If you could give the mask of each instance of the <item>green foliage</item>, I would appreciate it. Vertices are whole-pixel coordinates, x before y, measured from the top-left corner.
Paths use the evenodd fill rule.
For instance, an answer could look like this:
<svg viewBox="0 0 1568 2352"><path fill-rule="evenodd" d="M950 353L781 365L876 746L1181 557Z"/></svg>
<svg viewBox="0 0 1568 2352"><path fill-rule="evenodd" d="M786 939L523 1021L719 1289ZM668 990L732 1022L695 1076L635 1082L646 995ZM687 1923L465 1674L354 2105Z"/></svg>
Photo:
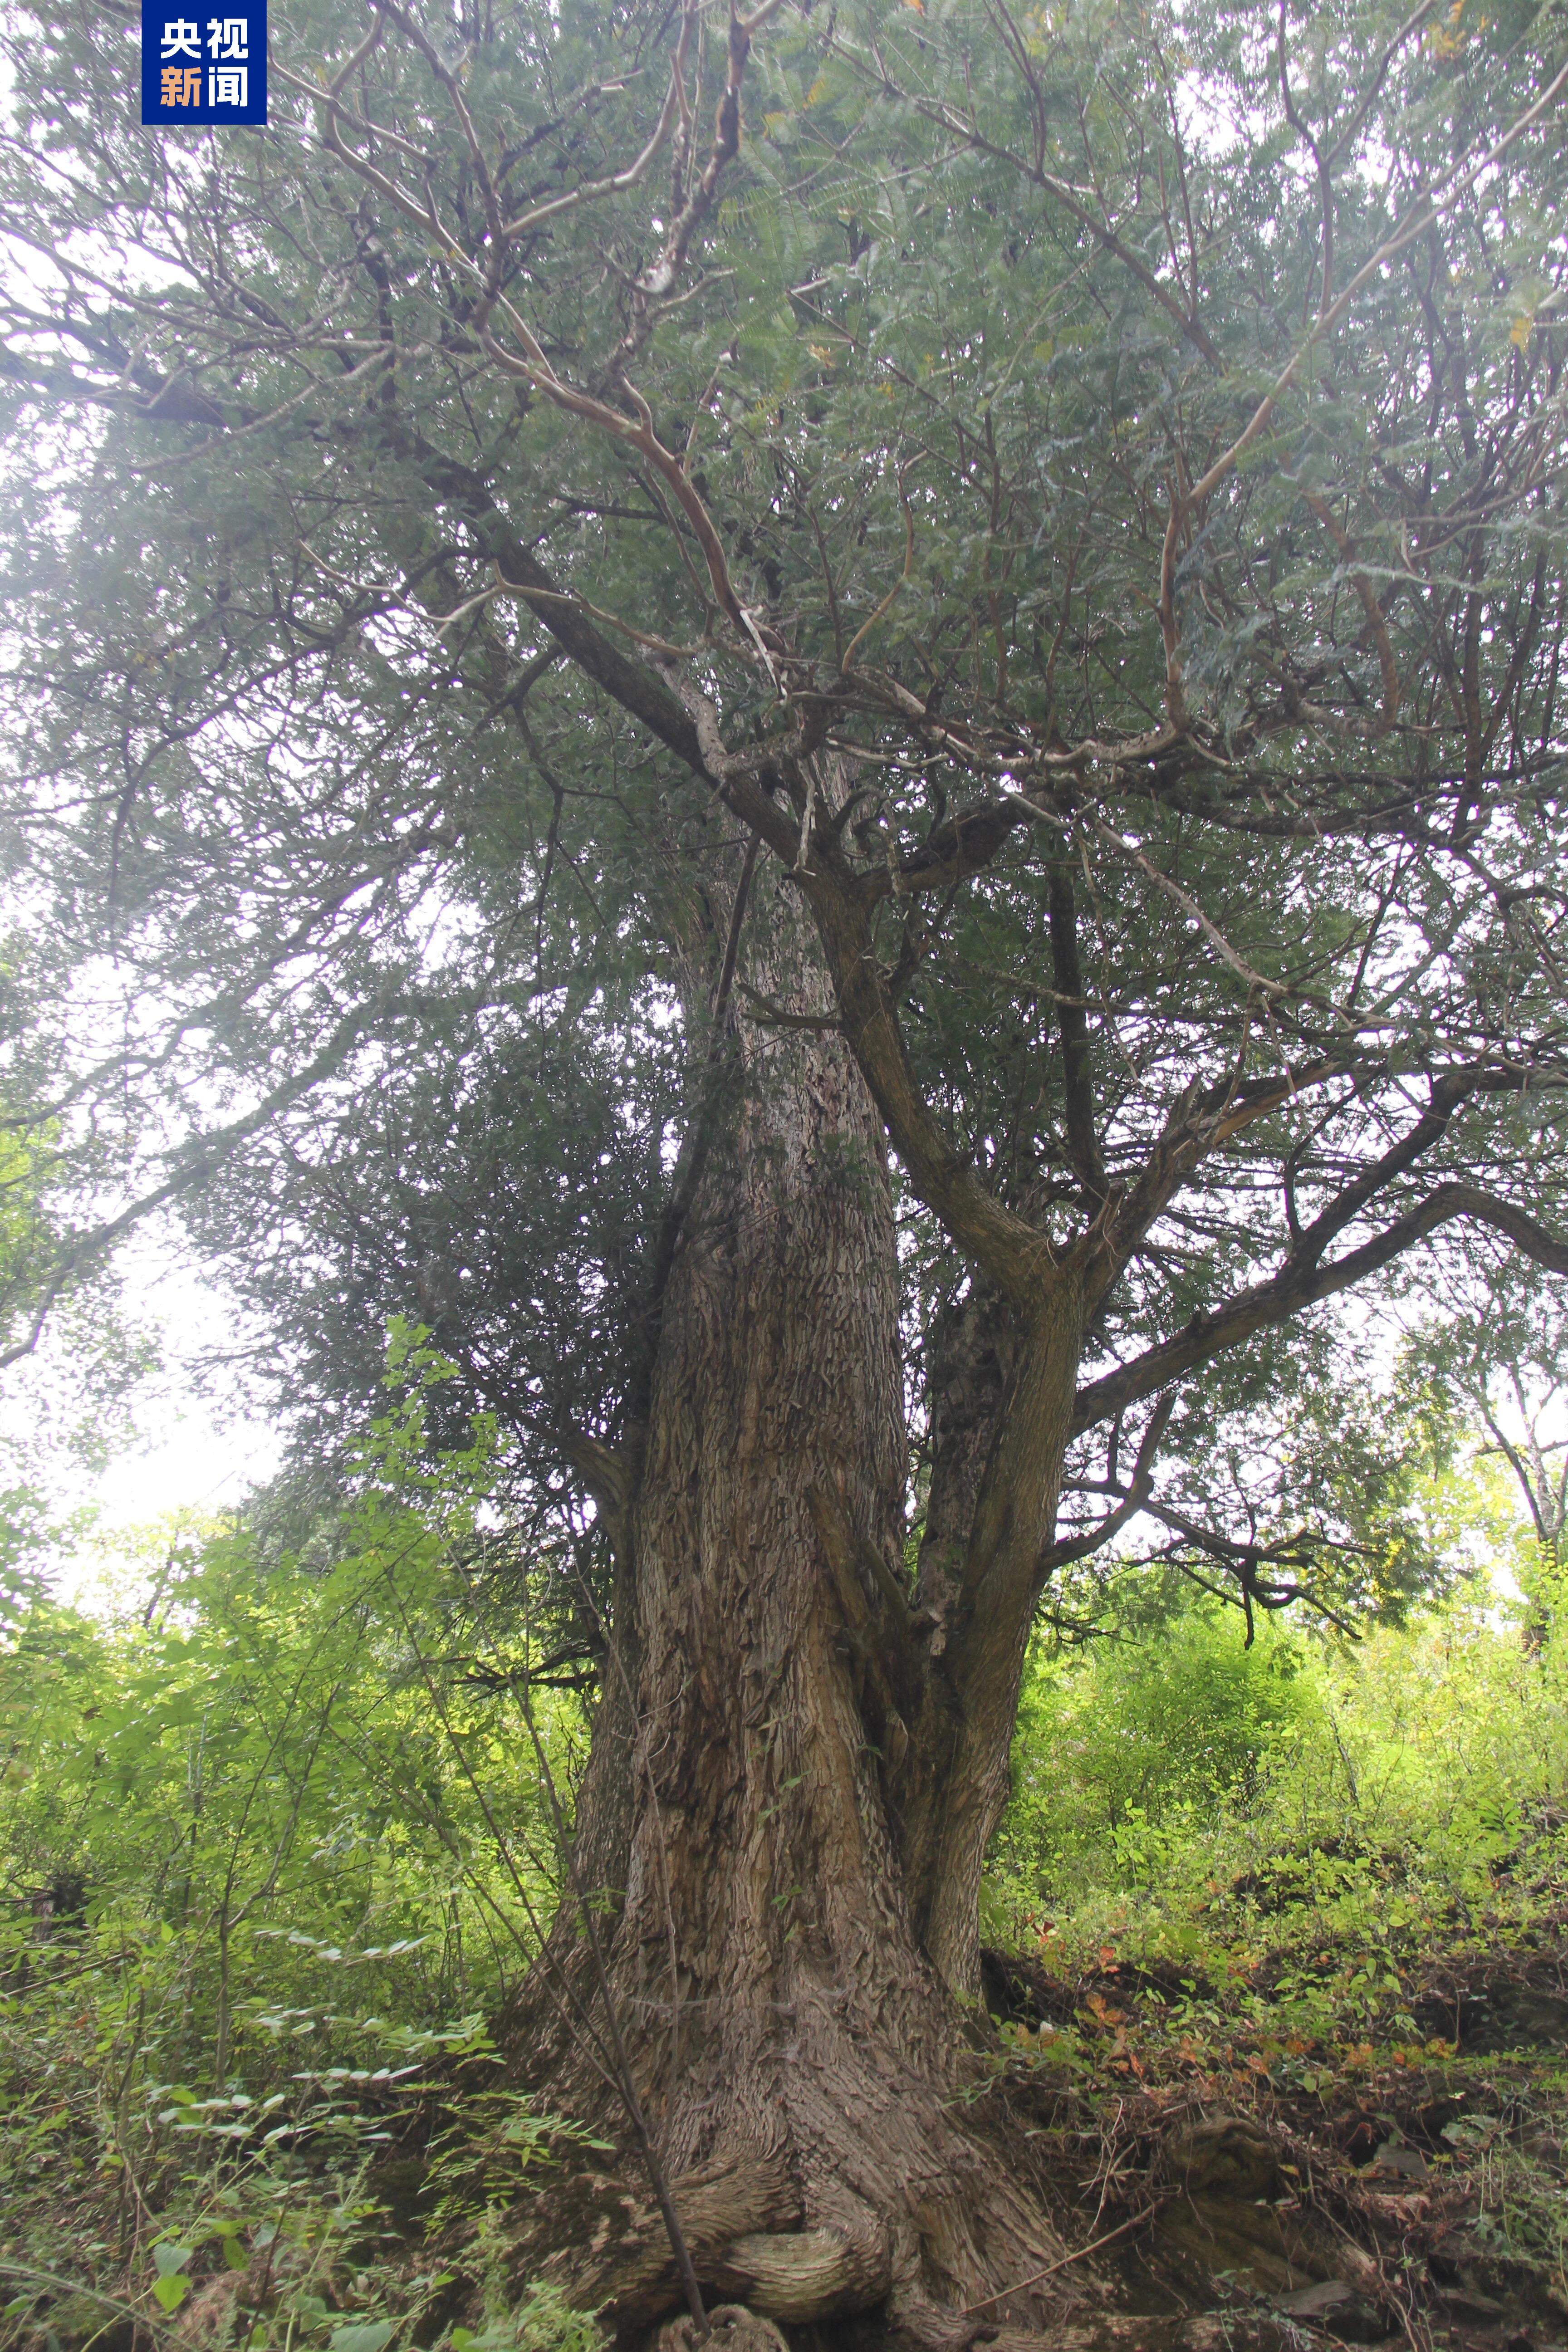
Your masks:
<svg viewBox="0 0 1568 2352"><path fill-rule="evenodd" d="M1168 1813L1226 1801L1247 1802L1268 1758L1300 1730L1311 1705L1304 1650L1297 1636L1265 1626L1253 1648L1243 1648L1237 1618L1201 1606L1175 1613L1158 1630L1096 1643L1087 1656L1038 1660L1028 1685L1020 1718L1020 1785L1009 1822L1055 1853L1069 1843L1098 1849L1109 1835L1124 1864L1132 1857L1124 1839L1134 1824L1161 1822Z"/></svg>
<svg viewBox="0 0 1568 2352"><path fill-rule="evenodd" d="M1292 101L1255 13L1082 1L1011 23L980 0L779 11L750 45L742 135L689 249L664 261L668 158L654 156L674 22L661 8L506 0L439 16L437 51L384 38L356 67L382 154L318 156L317 101L363 30L338 0L292 0L279 16L270 134L208 140L199 184L174 144L125 121L126 28L80 5L20 10L5 40L16 136L0 153L0 213L27 263L8 308L6 395L19 418L3 508L18 660L5 736L6 853L37 901L37 1020L74 1103L59 1145L94 1208L173 1200L279 1333L274 1372L329 1421L363 1406L389 1311L429 1320L487 1402L613 1441L638 1420L662 1209L700 1072L725 928L712 898L716 800L647 718L674 709L652 646L690 646L728 744L776 758L794 863L804 712L848 763L835 838L897 996L910 1074L959 1159L1059 1243L1082 1207L1067 1123L1047 877L1074 871L1098 1152L1131 1192L1191 1087L1217 1104L1290 1068L1289 1097L1200 1151L1090 1329L1091 1374L1265 1277L1321 1214L1348 1249L1423 1199L1428 1171L1547 1210L1560 1159L1559 959L1536 918L1562 896L1556 627L1563 565L1561 142L1551 119L1510 138L1504 169L1460 173L1426 234L1409 209L1495 145L1556 70L1557 11L1407 38L1387 0L1328 0L1282 28ZM1365 1192L1352 1181L1443 1074L1477 1081L1461 1119ZM489 247L475 155L500 156L501 212L560 193L505 258ZM1302 123L1331 162L1333 283L1356 296L1310 340L1329 253ZM625 668L561 657L545 624L581 599ZM545 603L497 595L498 530L549 558ZM738 603L726 617L673 499L676 479L709 517ZM525 331L599 422L509 373ZM941 828L985 811L974 870L946 891ZM658 484L622 428L635 412L683 457ZM517 298L477 339L472 290L496 267ZM952 1242L911 1202L911 1245L959 1280ZM780 905L761 881L749 917L763 983ZM79 975L106 972L102 1036L80 1037ZM1247 449L1190 512L1179 501L1254 418ZM998 798L1005 777L1029 780L1038 826ZM389 194L412 153L430 180L418 200ZM101 283L52 258L101 247ZM460 106L438 58L462 44Z"/></svg>
<svg viewBox="0 0 1568 2352"><path fill-rule="evenodd" d="M989 1990L1009 2008L997 2064L1049 2087L1063 2164L1078 2143L1096 2149L1094 2192L1122 2169L1131 2208L1160 2193L1159 2151L1199 2116L1247 2117L1279 2153L1289 2212L1309 2227L1354 2217L1359 2241L1382 2252L1384 2280L1421 2303L1456 2273L1521 2311L1559 2312L1564 2292L1562 1925L1568 1904L1568 1690L1562 1621L1517 1616L1472 1594L1377 1632L1359 1649L1268 1630L1247 1654L1232 1615L1174 1595L1111 1643L1035 1664L1028 1725L1015 1756L1015 1796L988 1888L993 1933L1028 1957L994 1973ZM1130 1803L1124 1759L1096 1711L1153 1742L1159 1767ZM1079 1818L1121 1804L1116 1828L1080 1835ZM1251 2261L1245 2240L1220 2237L1221 2260ZM1205 2212L1223 2232L1224 2201Z"/></svg>
<svg viewBox="0 0 1568 2352"><path fill-rule="evenodd" d="M356 1499L311 1561L271 1561L239 1530L179 1553L142 1615L103 1623L37 1596L0 1646L0 2261L16 2273L87 2277L173 2313L230 2274L257 2347L292 2334L345 2352L376 2352L394 2326L364 2304L395 2289L405 2315L426 2289L379 2270L398 2150L412 2130L439 2140L429 2194L447 2212L479 2211L550 2158L555 2127L510 2101L493 2113L480 2095L492 2064L484 2023L530 1962L556 1899L553 1833L524 1709L569 1803L583 1729L570 1696L528 1686L534 1643L525 1593L487 1570L485 1522L495 1443L483 1426L460 1454L432 1454L426 1435L429 1399L447 1372L412 1333L392 1349L401 1399L358 1449ZM572 2347L567 2316L543 2306L519 2344Z"/></svg>
<svg viewBox="0 0 1568 2352"><path fill-rule="evenodd" d="M522 2302L505 2316L475 2332L458 2326L451 2330L452 2352L601 2352L603 2337L590 2315L571 2308L559 2289L542 2282L531 2288ZM336 2352L352 2352L352 2347L338 2347Z"/></svg>
<svg viewBox="0 0 1568 2352"><path fill-rule="evenodd" d="M1521 1843L1545 1836L1536 1860L1546 1868L1568 1798L1568 1664L1559 1633L1536 1651L1503 1607L1470 1594L1351 1645L1267 1624L1247 1650L1236 1615L1198 1599L1078 1652L1037 1651L1026 1684L1014 1761L1014 1794L994 1852L985 1900L991 1934L1008 1946L1041 1940L1062 1960L1101 1946L1226 1971L1262 1949L1334 1944L1354 1954L1419 1944L1436 1921L1468 1923L1507 1897L1522 1921L1545 1904L1530 1894L1531 1869L1509 1876Z"/></svg>
<svg viewBox="0 0 1568 2352"><path fill-rule="evenodd" d="M81 1135L54 1106L61 1082L60 1042L37 1017L44 974L31 940L16 931L0 937L0 1363L8 1374L7 1411L0 1426L0 1476L21 1486L38 1487L62 1455L101 1468L115 1441L127 1433L129 1396L153 1360L150 1341L124 1318L105 1249L85 1244L71 1230L85 1167L108 1176L112 1162L100 1138ZM20 1494L0 1499L0 1514L14 1518L13 1505L30 1499ZM13 1528L0 1526L0 1557L10 1557Z"/></svg>
<svg viewBox="0 0 1568 2352"><path fill-rule="evenodd" d="M1528 1517L1528 1537L1514 1564L1514 1576L1534 1602L1537 1633L1562 1610L1563 1569L1568 1565L1568 1442L1563 1430L1564 1365L1568 1362L1568 1317L1559 1286L1546 1282L1533 1266L1512 1265L1501 1251L1477 1252L1457 1293L1445 1302L1445 1313L1426 1317L1408 1344L1408 1363L1436 1394L1459 1405L1485 1430L1492 1469L1510 1482Z"/></svg>

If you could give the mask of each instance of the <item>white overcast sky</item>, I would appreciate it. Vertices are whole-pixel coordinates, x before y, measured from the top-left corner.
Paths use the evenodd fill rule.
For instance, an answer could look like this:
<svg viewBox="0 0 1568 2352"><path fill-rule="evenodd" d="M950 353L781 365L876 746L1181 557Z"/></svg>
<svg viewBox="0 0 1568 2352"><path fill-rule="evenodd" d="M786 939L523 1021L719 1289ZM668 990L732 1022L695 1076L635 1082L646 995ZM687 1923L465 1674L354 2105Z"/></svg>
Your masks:
<svg viewBox="0 0 1568 2352"><path fill-rule="evenodd" d="M47 1568L58 1595L89 1606L128 1594L142 1578L135 1556L151 1533L176 1516L210 1521L274 1472L281 1460L283 1434L276 1421L263 1416L235 1381L204 1365L203 1357L232 1341L239 1317L236 1303L193 1265L172 1234L147 1233L122 1255L121 1309L127 1321L153 1339L162 1360L130 1399L131 1433L113 1445L108 1466L96 1471L47 1436L52 1407L68 1389L61 1335L47 1337L35 1361L14 1367L0 1379L0 1442L12 1455L2 1484L22 1474L42 1491L52 1517L61 1522L84 1515L82 1533L51 1550ZM79 1399L67 1394L62 1420L69 1421Z"/></svg>

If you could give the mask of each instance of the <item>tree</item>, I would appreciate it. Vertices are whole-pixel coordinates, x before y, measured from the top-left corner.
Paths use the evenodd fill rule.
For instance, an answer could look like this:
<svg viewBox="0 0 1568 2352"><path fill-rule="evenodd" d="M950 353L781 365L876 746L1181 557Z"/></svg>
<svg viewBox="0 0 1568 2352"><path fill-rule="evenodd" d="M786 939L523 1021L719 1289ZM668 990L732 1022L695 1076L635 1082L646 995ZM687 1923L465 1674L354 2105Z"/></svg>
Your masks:
<svg viewBox="0 0 1568 2352"><path fill-rule="evenodd" d="M1487 1433L1483 1451L1506 1464L1516 1498L1527 1517L1533 1554L1523 1580L1532 1605L1526 1638L1533 1648L1541 1646L1559 1606L1568 1513L1568 1449L1562 1433L1565 1328L1562 1290L1542 1280L1535 1266L1491 1251L1479 1253L1442 1322L1435 1322L1413 1341L1412 1355Z"/></svg>
<svg viewBox="0 0 1568 2352"><path fill-rule="evenodd" d="M270 130L167 140L126 128L134 35L110 0L26 23L4 204L17 253L4 363L21 448L9 577L19 606L12 839L58 971L100 995L72 1101L123 1126L123 1188L76 1237L81 1264L132 1216L173 1202L285 1313L291 1364L329 1399L389 1307L417 1317L504 1421L569 1577L599 1548L581 1608L603 1663L568 1904L509 2031L520 2078L583 2118L624 2134L591 1945L700 2281L795 2321L875 2312L901 2343L966 2342L975 2303L1025 2332L1051 2309L1053 2232L1005 2118L976 2105L977 1903L1032 1622L1053 1570L1113 1538L1155 1496L1163 1445L1199 1460L1334 1299L1437 1278L1479 1228L1560 1277L1563 501L1561 38L1549 14L1226 13L1203 32L1154 8L1011 14L1001 0L839 7L500 4L278 11ZM629 2327L680 2297L659 2221L629 2194L603 2230L560 2208L563 2275ZM1247 1597L1279 1598L1265 1551L1243 1541L1227 1565Z"/></svg>

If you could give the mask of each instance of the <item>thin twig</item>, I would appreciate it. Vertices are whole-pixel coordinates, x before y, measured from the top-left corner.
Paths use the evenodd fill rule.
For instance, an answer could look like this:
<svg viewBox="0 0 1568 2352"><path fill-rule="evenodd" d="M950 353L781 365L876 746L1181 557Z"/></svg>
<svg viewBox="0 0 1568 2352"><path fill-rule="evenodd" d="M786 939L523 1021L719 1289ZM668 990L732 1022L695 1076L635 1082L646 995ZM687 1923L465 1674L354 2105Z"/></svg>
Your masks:
<svg viewBox="0 0 1568 2352"><path fill-rule="evenodd" d="M987 2309L1015 2294L1025 2291L1124 2235L1160 2210L1166 2200L1162 2200L1121 2224L1110 2231L1058 2259L1035 2273L988 2297L964 2307L957 2315L967 2317Z"/></svg>

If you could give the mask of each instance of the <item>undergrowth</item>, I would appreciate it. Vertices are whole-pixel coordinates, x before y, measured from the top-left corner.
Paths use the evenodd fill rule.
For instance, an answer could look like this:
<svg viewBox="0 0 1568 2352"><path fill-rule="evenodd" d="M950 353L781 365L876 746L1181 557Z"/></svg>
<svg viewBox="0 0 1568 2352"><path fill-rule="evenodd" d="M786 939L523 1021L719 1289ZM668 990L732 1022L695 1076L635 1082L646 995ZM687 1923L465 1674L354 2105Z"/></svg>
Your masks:
<svg viewBox="0 0 1568 2352"><path fill-rule="evenodd" d="M573 1695L534 1685L535 1639L503 1559L486 1558L489 1433L432 1467L424 1441L424 1394L439 1363L416 1357L402 1405L372 1433L350 1506L285 1559L240 1531L173 1540L135 1610L90 1616L24 1592L0 1650L0 2340L51 2347L166 2339L379 2352L396 2332L428 2336L444 2282L414 2252L427 2226L513 2196L522 2177L550 2162L565 2129L500 2092L487 2025L530 1966L557 1899L555 1815L540 1785L546 1770L566 1807L584 1750L584 1718ZM508 2322L507 2344L573 2352L584 2325L543 2294Z"/></svg>
<svg viewBox="0 0 1568 2352"><path fill-rule="evenodd" d="M502 1572L474 1573L487 1535L487 1442L430 1468L416 1362L408 1395L367 1446L357 1496L284 1575L240 1532L172 1546L150 1603L93 1617L24 1594L0 1645L0 2341L41 2352L226 2345L255 2352L385 2352L395 2342L465 2352L588 2352L593 2326L542 2287L516 2308L483 2284L490 2220L563 2159L574 2135L508 2089L489 2036L553 1910L559 1874L550 1778L567 1807L584 1738L575 1694L537 1685L535 1637ZM1354 1646L1268 1624L1247 1650L1232 1616L1174 1598L1121 1638L1035 1656L1019 1719L1014 1792L985 1886L986 1998L1001 2029L995 2084L1031 2112L1089 2236L1125 2219L1135 2265L1180 2136L1194 2117L1248 2116L1267 2140L1276 2208L1328 2215L1410 2341L1431 2332L1442 2297L1528 2279L1538 2334L1568 2315L1561 2145L1568 2136L1567 1679L1562 1652L1472 1596ZM460 2234L484 2319L458 2326L440 2250Z"/></svg>
<svg viewBox="0 0 1568 2352"><path fill-rule="evenodd" d="M1179 1607L1156 1634L1035 1659L1015 1753L1015 1792L987 1882L988 2002L1001 2022L1003 2078L1041 2107L1058 2158L1098 2220L1145 2216L1123 2257L1181 2281L1184 2256L1166 2213L1194 2207L1189 2177L1176 2199L1170 2158L1196 2116L1244 2118L1257 2127L1258 2171L1244 2206L1268 2205L1269 2231L1223 2225L1206 2257L1222 2294L1255 2303L1293 2244L1354 2282L1364 2334L1393 2331L1407 2341L1561 2342L1568 2321L1568 1649L1552 1631L1529 1641L1506 1609L1472 1592L1404 1628L1384 1628L1354 1646L1268 1624L1245 1651L1229 1613Z"/></svg>

